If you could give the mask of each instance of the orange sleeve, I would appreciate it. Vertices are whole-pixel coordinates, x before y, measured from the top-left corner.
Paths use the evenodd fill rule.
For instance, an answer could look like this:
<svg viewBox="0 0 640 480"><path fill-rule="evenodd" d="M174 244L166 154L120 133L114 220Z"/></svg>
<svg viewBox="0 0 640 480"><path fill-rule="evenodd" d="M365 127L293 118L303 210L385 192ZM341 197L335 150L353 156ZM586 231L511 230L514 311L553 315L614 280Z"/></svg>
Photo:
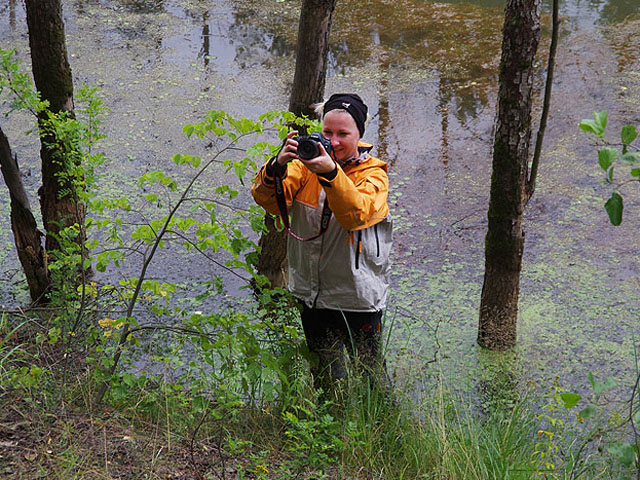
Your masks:
<svg viewBox="0 0 640 480"><path fill-rule="evenodd" d="M259 170L254 180L251 190L254 200L268 212L279 216L279 211L275 194L275 189L274 178L268 175L266 169L268 162ZM283 185L287 206L291 205L296 194L304 184L307 179L308 170L298 161L294 161L289 163L283 177Z"/></svg>
<svg viewBox="0 0 640 480"><path fill-rule="evenodd" d="M360 230L378 223L388 215L389 211L387 202L389 183L385 168L378 166L373 166L360 173L355 182L339 167L336 177L331 180L321 179L320 183L323 187L329 201L329 205L336 219L345 230Z"/></svg>

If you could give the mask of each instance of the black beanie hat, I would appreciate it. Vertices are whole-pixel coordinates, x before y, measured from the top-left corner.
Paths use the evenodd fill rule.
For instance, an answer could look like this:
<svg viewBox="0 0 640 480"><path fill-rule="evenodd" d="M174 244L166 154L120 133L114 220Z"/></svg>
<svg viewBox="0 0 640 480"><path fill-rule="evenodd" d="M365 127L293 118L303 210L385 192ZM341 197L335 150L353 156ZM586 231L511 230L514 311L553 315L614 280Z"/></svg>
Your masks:
<svg viewBox="0 0 640 480"><path fill-rule="evenodd" d="M334 94L325 102L323 110L323 115L326 115L330 111L336 109L342 109L348 112L353 118L359 131L361 138L364 134L365 128L365 124L367 117L368 108L357 94L343 93Z"/></svg>

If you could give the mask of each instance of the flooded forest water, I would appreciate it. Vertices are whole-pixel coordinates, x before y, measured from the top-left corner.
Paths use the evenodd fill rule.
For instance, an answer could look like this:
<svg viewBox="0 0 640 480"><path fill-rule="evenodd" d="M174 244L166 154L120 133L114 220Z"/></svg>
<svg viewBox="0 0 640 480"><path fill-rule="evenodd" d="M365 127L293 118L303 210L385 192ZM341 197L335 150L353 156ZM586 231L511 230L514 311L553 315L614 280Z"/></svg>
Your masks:
<svg viewBox="0 0 640 480"><path fill-rule="evenodd" d="M390 165L390 202L394 219L393 284L386 325L394 325L390 340L390 366L400 377L427 376L434 351L439 348L450 377L459 388L487 375L488 356L475 343L483 270L492 142L504 1L498 0L433 2L426 0L339 0L334 16L326 93L357 90L369 105L372 118L364 137ZM561 32L552 102L536 192L525 214L526 241L521 286L518 345L510 360L509 374L518 382L529 378L545 389L558 374L567 388L584 394L588 389L587 372L616 378L622 398L630 390L635 371L634 346L639 346L640 272L637 190L626 195L626 218L620 227L612 227L602 206L611 191L602 184L594 146L576 125L595 110L609 110L612 135L623 123L640 123L640 7L637 0L569 0L561 2ZM75 81L97 85L109 110L105 124L107 139L99 146L108 155L98 185L119 195L139 195L135 180L148 169L172 169L171 155L200 149L182 135L181 125L199 120L209 109L222 109L235 115L254 117L267 110L286 109L294 68L299 0L64 0L68 51ZM0 302L10 308L26 302L26 295L10 231L8 193L0 188ZM38 140L24 134L31 126L30 118L14 115L0 120L17 155L35 206L39 175ZM5 0L0 7L0 46L17 49L17 55L29 66L27 29L22 1ZM222 273L216 266L195 264L188 254L166 253L156 263L152 275L165 275L186 285ZM539 117L550 31L549 1L545 3L536 78L537 92L535 115ZM110 281L106 274L96 280Z"/></svg>

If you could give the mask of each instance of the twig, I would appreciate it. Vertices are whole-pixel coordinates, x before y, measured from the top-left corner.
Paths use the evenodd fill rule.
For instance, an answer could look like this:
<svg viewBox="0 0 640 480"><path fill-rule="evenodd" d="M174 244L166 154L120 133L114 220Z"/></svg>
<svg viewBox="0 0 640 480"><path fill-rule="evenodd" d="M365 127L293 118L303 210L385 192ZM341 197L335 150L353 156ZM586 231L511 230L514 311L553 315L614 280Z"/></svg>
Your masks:
<svg viewBox="0 0 640 480"><path fill-rule="evenodd" d="M558 15L558 6L559 0L553 0L552 23L552 35L548 63L543 108L536 140L530 175L526 185L526 197L525 204L529 201L535 191L536 181L541 153L543 140L546 126L550 103L553 77L556 51L557 47L559 26Z"/></svg>
<svg viewBox="0 0 640 480"><path fill-rule="evenodd" d="M200 480L204 478L198 469L197 465L195 461L194 452L194 446L195 438L204 421L208 415L209 409L205 409L204 413L201 419L195 429L191 437L190 442L190 457L194 472L198 478Z"/></svg>
<svg viewBox="0 0 640 480"><path fill-rule="evenodd" d="M244 208L235 206L221 201L207 198L197 197L189 197L184 200L187 201L198 201L215 203L216 205L220 205L230 209L231 210L247 213L250 211Z"/></svg>
<svg viewBox="0 0 640 480"><path fill-rule="evenodd" d="M103 425L103 438L104 444L103 442L104 448L104 453L105 471L108 476L108 465L107 446L107 442L106 427L107 426Z"/></svg>
<svg viewBox="0 0 640 480"><path fill-rule="evenodd" d="M223 430L221 427L220 432L220 434L219 439L217 443L218 452L222 469L222 480L226 480L226 463L223 451L222 450L222 440Z"/></svg>
<svg viewBox="0 0 640 480"><path fill-rule="evenodd" d="M251 280L245 278L232 269L219 262L214 259L204 251L199 248L194 242L180 232L173 230L167 230L167 233L170 233L182 239L188 243L196 250L210 261L219 267L225 269L230 273L236 276L248 284L249 284Z"/></svg>
<svg viewBox="0 0 640 480"><path fill-rule="evenodd" d="M202 332L185 328L167 325L144 325L142 326L134 327L130 329L129 333L130 335L139 331L148 330L154 330L167 331L175 333L190 335L208 338L217 338L217 335L213 333Z"/></svg>

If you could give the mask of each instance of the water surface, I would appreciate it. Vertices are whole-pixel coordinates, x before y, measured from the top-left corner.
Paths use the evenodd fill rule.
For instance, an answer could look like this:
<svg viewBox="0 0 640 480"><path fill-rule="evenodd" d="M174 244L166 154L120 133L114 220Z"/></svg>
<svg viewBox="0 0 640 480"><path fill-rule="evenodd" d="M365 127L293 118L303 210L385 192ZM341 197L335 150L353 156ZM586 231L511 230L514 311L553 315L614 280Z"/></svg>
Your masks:
<svg viewBox="0 0 640 480"><path fill-rule="evenodd" d="M453 375L466 382L483 360L475 339L484 258L483 245L486 223L503 4L500 0L435 2L415 0L367 0L338 2L332 34L327 92L358 90L369 105L372 115L365 137L390 165L392 210L395 220L394 273L388 320L396 320L391 341L391 364L402 375L427 375L435 343L432 331L437 327L439 344ZM638 237L633 195L628 195L627 216L621 227L610 227L602 205L610 190L601 184L591 140L577 129L577 123L595 110L609 109L614 129L627 121L639 124L640 80L640 8L635 0L570 0L561 3L562 28L551 111L537 191L525 215L526 244L521 289L518 360L529 378L538 378L543 389L557 373L573 390L586 391L586 371L593 370L598 376L615 375L626 388L633 374L633 352L638 315ZM286 109L293 72L299 1L71 0L63 2L71 63L76 81L98 84L110 110L105 127L109 138L102 145L109 158L100 181L105 190L134 197L139 193L134 181L144 171L160 168L174 171L170 156L178 152L208 153L203 145L185 140L180 126L196 120L212 107L250 118L270 109ZM3 280L1 302L11 306L25 301L24 288L14 283L21 278L10 235L7 195L0 193L0 270ZM19 158L34 205L39 176L37 139L23 135L32 122L27 116L15 115L1 121ZM225 271L170 250L155 263L151 276L179 281L186 287ZM18 57L28 61L28 42L22 2L11 1L0 9L0 44L17 49ZM548 1L543 7L543 34L536 76L537 92L542 91L550 22ZM235 277L227 278L233 290L240 285ZM542 103L537 95L536 115ZM238 201L251 202L247 194Z"/></svg>

